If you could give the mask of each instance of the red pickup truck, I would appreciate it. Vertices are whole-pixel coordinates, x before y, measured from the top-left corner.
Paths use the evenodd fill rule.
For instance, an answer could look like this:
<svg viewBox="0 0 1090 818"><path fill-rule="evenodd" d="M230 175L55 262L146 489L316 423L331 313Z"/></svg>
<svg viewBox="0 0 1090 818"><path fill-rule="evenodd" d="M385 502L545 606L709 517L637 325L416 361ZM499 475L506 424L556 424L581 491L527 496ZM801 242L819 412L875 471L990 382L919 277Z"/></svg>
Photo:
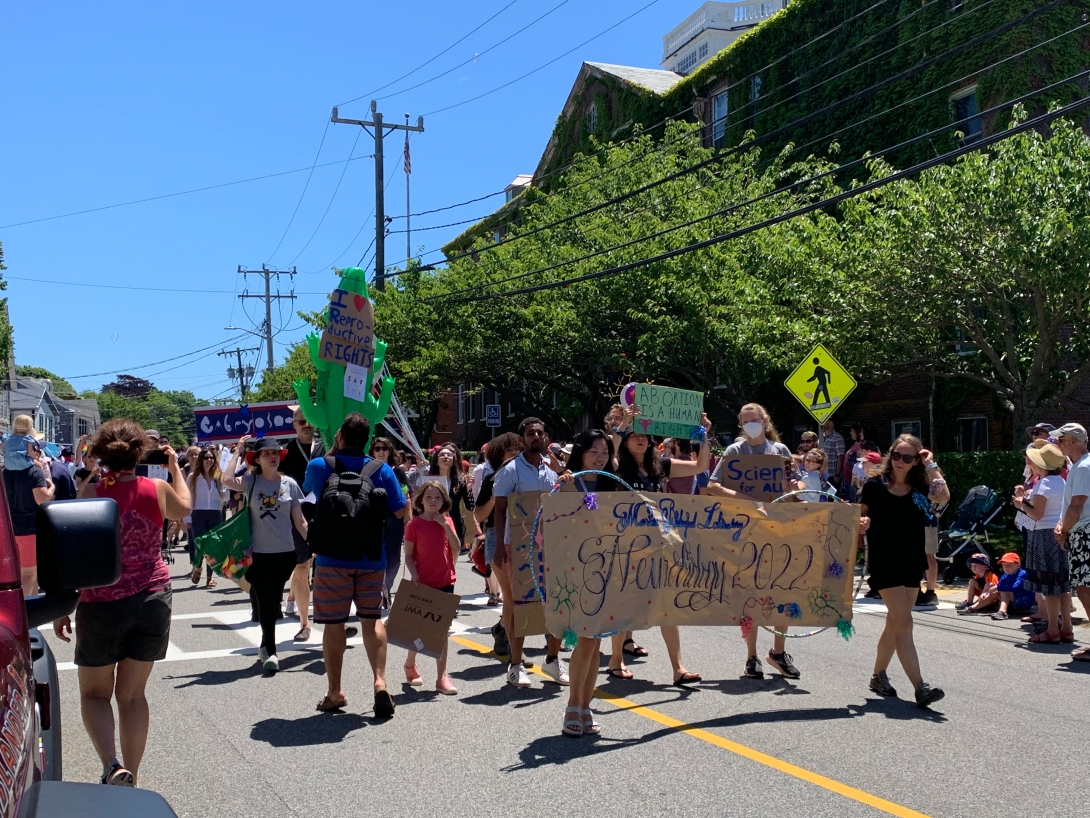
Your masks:
<svg viewBox="0 0 1090 818"><path fill-rule="evenodd" d="M0 664L4 669L0 675L0 818L67 818L71 816L177 818L163 798L150 791L62 781L61 713L59 703L59 680L55 659L37 628L73 611L81 589L115 584L120 575L120 545L117 507L113 500L97 499L50 502L39 505L37 521L39 581L44 593L25 598L21 589L19 564L5 492L0 485Z"/></svg>

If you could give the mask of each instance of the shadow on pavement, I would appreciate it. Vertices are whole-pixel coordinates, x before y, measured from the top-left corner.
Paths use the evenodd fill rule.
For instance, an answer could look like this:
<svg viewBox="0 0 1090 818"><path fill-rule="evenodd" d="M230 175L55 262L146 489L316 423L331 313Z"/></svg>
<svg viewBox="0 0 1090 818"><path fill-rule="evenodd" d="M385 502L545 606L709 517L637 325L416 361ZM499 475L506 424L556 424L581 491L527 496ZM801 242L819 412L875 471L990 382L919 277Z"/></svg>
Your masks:
<svg viewBox="0 0 1090 818"><path fill-rule="evenodd" d="M1090 663L1083 661L1079 661L1071 660L1056 667L1057 671L1080 674L1086 674L1090 673Z"/></svg>
<svg viewBox="0 0 1090 818"><path fill-rule="evenodd" d="M181 684L175 685L176 689L194 686L208 686L228 684L240 680L266 675L255 662L244 667L230 670L207 670L199 673L179 676L171 675L162 676L163 680L188 680ZM296 653L278 654L280 661L280 673L292 671L304 665L319 665L320 670L314 670L309 666L305 669L320 674L324 674L324 664L320 658L316 660L312 652L305 651ZM240 652L239 656L246 656L256 660L256 653L244 653Z"/></svg>
<svg viewBox="0 0 1090 818"><path fill-rule="evenodd" d="M278 718L272 718L261 721L253 725L250 738L255 741L264 742L274 747L296 747L338 743L342 741L351 733L370 724L374 721L358 713L334 712L332 713L317 713L306 718L293 720Z"/></svg>

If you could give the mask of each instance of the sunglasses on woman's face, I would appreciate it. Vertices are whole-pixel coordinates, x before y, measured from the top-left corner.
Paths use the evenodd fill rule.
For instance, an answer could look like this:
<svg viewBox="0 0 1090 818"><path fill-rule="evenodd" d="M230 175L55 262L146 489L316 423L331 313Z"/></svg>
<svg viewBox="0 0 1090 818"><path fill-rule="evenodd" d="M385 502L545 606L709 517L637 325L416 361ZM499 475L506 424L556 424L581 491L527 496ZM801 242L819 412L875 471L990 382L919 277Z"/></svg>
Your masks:
<svg viewBox="0 0 1090 818"><path fill-rule="evenodd" d="M211 461L215 458L211 455L205 455L200 458L203 461Z"/></svg>
<svg viewBox="0 0 1090 818"><path fill-rule="evenodd" d="M378 452L385 452L390 451L389 447L382 445L377 445L373 447L373 451Z"/></svg>
<svg viewBox="0 0 1090 818"><path fill-rule="evenodd" d="M900 461L904 462L906 465L910 465L918 459L918 455L914 454L904 454L895 451L890 454L890 459L895 462Z"/></svg>

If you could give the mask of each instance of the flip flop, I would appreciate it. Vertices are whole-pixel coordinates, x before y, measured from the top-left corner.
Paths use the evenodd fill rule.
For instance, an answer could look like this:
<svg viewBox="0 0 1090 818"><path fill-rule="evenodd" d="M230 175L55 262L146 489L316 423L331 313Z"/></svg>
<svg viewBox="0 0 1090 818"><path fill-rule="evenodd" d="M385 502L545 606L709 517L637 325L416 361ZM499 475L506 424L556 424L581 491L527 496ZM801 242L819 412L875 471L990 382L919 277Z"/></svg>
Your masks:
<svg viewBox="0 0 1090 818"><path fill-rule="evenodd" d="M339 703L332 700L327 694L323 699L318 702L315 709L322 712L335 712L347 706L347 699L343 700Z"/></svg>
<svg viewBox="0 0 1090 818"><path fill-rule="evenodd" d="M702 681L702 678L699 674L691 672L686 672L673 681L674 686L683 686L698 683Z"/></svg>
<svg viewBox="0 0 1090 818"><path fill-rule="evenodd" d="M617 668L609 668L607 671L607 675L616 679L629 680L634 678L633 674L628 670Z"/></svg>
<svg viewBox="0 0 1090 818"><path fill-rule="evenodd" d="M384 689L375 692L375 703L374 708L376 717L382 719L386 719L390 718L394 715L395 707L394 701L388 691Z"/></svg>
<svg viewBox="0 0 1090 818"><path fill-rule="evenodd" d="M1071 656L1072 660L1083 662L1090 662L1090 647L1077 652L1072 653Z"/></svg>
<svg viewBox="0 0 1090 818"><path fill-rule="evenodd" d="M644 657L648 656L648 651L644 648L636 644L632 638L624 641L622 648L623 653L631 656L640 657ZM631 649L627 647L630 643L633 647Z"/></svg>

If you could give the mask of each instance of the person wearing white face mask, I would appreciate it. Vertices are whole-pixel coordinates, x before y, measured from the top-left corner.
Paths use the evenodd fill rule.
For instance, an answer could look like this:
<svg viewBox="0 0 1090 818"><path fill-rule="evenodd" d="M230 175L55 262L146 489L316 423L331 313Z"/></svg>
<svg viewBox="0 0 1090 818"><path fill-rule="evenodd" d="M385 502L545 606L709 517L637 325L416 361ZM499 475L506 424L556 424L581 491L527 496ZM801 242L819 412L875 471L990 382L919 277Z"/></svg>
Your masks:
<svg viewBox="0 0 1090 818"><path fill-rule="evenodd" d="M759 404L749 403L741 407L738 418L744 437L727 447L711 477L707 493L714 496L737 496L736 492L722 485L724 465L730 455L778 455L789 463L793 463L792 454L786 445L782 443L766 409ZM786 678L797 679L801 674L794 665L791 656L786 653L786 637L778 633L774 637L774 645L768 656L769 663ZM758 628L753 625L745 635L748 651L744 674L751 678L763 678L763 667L756 650Z"/></svg>

